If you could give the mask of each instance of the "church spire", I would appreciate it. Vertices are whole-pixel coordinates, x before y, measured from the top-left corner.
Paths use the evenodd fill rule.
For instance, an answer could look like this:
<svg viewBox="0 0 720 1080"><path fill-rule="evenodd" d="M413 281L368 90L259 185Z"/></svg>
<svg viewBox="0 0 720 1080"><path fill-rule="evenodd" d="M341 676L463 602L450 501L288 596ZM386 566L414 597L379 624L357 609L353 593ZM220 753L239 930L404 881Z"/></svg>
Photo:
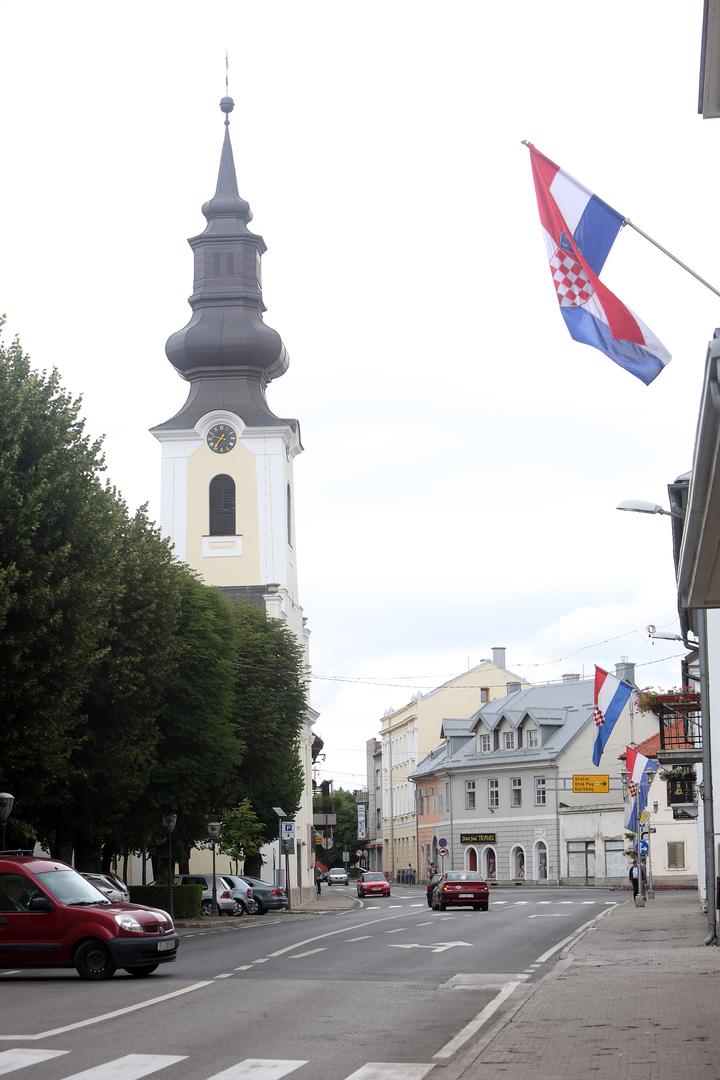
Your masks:
<svg viewBox="0 0 720 1080"><path fill-rule="evenodd" d="M206 412L223 407L233 410L249 427L289 423L272 415L265 399L265 386L287 370L289 359L279 334L264 323L260 265L266 246L262 237L248 230L252 215L248 202L239 195L228 120L235 104L227 94L219 104L225 116L225 130L215 195L201 207L208 222L203 232L188 241L194 253L194 288L189 300L193 313L187 325L168 339L165 354L181 376L192 384L186 404L177 415L161 427L184 428L194 425Z"/></svg>

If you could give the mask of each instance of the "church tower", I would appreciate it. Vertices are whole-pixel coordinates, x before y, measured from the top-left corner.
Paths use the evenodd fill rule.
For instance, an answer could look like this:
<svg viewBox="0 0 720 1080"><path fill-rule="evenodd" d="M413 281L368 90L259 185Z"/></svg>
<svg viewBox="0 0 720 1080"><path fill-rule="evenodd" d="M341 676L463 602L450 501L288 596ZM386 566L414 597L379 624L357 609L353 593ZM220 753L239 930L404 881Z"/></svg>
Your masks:
<svg viewBox="0 0 720 1080"><path fill-rule="evenodd" d="M193 313L187 325L167 339L166 354L172 365L190 385L186 402L176 415L151 430L162 446L161 527L174 543L176 556L198 571L206 582L230 596L264 607L268 615L283 619L307 651L307 633L298 600L294 523L293 460L302 451L298 421L276 417L269 408L264 393L269 382L286 372L290 360L278 332L264 323L260 260L266 249L263 238L248 229L252 216L249 204L239 195L229 129L233 100L226 95L219 104L225 116L225 132L215 195L201 207L207 223L203 232L188 241L195 257L193 291L189 301Z"/></svg>

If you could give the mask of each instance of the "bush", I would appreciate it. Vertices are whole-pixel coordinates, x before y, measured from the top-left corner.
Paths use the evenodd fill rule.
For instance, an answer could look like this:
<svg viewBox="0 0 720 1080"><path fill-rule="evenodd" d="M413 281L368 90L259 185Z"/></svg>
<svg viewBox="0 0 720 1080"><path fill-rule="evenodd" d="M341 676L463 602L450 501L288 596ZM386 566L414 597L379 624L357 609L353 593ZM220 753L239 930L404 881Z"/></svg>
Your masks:
<svg viewBox="0 0 720 1080"><path fill-rule="evenodd" d="M203 890L202 886L198 884L174 885L173 890L174 919L199 919L201 915L201 902ZM167 910L168 904L168 888L164 885L129 886L131 902Z"/></svg>

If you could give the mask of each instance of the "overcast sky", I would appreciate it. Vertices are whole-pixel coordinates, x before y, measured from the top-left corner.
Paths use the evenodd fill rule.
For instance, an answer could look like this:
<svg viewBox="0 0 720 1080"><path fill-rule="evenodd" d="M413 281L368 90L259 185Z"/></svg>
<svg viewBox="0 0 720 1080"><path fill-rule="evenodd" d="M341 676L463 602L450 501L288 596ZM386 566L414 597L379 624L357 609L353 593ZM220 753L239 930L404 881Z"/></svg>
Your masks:
<svg viewBox="0 0 720 1080"><path fill-rule="evenodd" d="M633 496L667 504L666 484L690 468L706 347L720 318L719 300L629 229L622 230L604 270L603 281L650 326L674 358L649 389L598 352L569 339L550 279L532 185L525 138L718 286L720 125L697 116L702 0L605 0L600 17L595 5L405 0L204 3L0 2L0 106L3 164L0 174L0 307L39 369L58 366L65 386L83 397L88 429L104 436L109 474L133 507L145 502L159 515L160 447L147 429L175 413L188 389L164 357L165 340L189 318L193 260L185 239L203 230L201 205L214 191L222 134L225 48L230 54L231 127L240 189L269 248L262 262L266 321L280 332L290 353L290 370L267 391L274 413L299 418L305 452L295 465L300 598L312 629L313 701L327 754L322 773L347 788L364 783L364 741L377 733L381 714L506 646L509 668L534 682L634 659L639 685L678 685L681 646L648 642L645 626L677 630L669 519L615 512L616 502Z"/></svg>

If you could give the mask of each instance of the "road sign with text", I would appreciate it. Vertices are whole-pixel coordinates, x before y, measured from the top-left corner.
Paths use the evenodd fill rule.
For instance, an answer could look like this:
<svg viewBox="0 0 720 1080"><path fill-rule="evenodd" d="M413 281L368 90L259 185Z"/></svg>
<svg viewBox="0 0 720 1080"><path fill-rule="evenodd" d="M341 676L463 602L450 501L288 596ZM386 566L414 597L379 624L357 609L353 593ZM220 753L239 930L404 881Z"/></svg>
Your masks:
<svg viewBox="0 0 720 1080"><path fill-rule="evenodd" d="M573 774L572 779L572 789L574 793L605 793L609 792L609 774Z"/></svg>

